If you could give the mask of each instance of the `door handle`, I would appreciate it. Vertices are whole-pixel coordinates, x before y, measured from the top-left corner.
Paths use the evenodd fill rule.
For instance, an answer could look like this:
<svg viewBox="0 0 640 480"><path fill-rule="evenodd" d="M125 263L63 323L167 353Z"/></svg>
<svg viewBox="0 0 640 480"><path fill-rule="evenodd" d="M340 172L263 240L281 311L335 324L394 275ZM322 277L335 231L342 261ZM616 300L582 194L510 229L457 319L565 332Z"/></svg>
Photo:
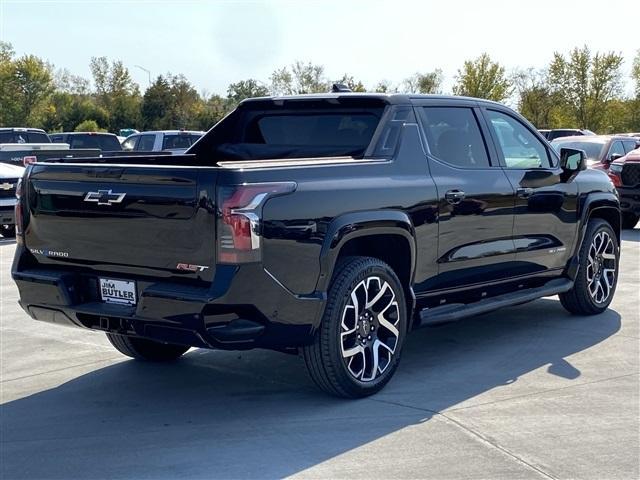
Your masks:
<svg viewBox="0 0 640 480"><path fill-rule="evenodd" d="M516 191L517 196L521 198L526 198L530 197L533 193L533 188L532 188L526 187L528 188L518 188Z"/></svg>
<svg viewBox="0 0 640 480"><path fill-rule="evenodd" d="M465 197L465 192L457 190L450 190L445 193L445 198L447 202L453 205L460 204Z"/></svg>

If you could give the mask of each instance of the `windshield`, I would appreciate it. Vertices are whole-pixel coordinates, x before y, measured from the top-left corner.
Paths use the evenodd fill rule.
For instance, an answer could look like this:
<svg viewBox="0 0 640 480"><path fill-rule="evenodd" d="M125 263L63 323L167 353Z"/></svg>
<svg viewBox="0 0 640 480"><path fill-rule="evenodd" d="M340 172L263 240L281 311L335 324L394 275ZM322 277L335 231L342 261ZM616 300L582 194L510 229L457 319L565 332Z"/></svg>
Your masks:
<svg viewBox="0 0 640 480"><path fill-rule="evenodd" d="M588 141L564 141L560 142L554 141L550 143L559 154L561 148L570 148L582 150L585 152L587 159L596 160L600 160L607 142L605 141L600 142Z"/></svg>
<svg viewBox="0 0 640 480"><path fill-rule="evenodd" d="M76 135L69 135L68 142L72 149L91 148L97 148L106 151L120 151L122 148L116 136L114 135L86 134L80 134Z"/></svg>

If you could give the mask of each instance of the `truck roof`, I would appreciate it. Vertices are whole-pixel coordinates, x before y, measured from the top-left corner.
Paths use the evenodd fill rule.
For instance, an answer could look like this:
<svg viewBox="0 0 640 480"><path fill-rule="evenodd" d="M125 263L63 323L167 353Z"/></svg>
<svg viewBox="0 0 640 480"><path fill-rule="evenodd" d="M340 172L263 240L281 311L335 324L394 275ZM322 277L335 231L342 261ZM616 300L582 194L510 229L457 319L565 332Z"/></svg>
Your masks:
<svg viewBox="0 0 640 480"><path fill-rule="evenodd" d="M41 133L46 134L46 133L43 129L26 127L0 127L0 131L7 131L24 132L28 132Z"/></svg>
<svg viewBox="0 0 640 480"><path fill-rule="evenodd" d="M355 99L368 99L381 101L388 104L411 104L414 100L431 99L458 101L470 101L494 105L502 105L500 103L488 100L471 97L449 95L431 94L414 94L382 93L339 92L337 93L323 93L292 95L256 97L243 100L240 104L246 104L256 102L272 101L274 102L285 101L318 100L334 100L350 98Z"/></svg>

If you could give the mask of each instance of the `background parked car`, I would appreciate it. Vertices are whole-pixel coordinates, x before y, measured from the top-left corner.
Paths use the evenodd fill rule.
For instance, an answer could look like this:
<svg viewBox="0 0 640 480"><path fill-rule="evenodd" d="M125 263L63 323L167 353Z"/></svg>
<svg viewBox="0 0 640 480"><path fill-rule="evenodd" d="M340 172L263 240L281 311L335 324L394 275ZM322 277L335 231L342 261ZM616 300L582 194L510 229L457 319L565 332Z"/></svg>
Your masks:
<svg viewBox="0 0 640 480"><path fill-rule="evenodd" d="M620 196L620 203L622 214L622 224L623 228L634 228L640 218L640 150L636 149L624 156L615 160L610 164L607 172L618 192Z"/></svg>
<svg viewBox="0 0 640 480"><path fill-rule="evenodd" d="M103 132L63 132L50 135L51 140L56 143L68 143L71 149L88 148L97 148L104 152L115 151L122 151L122 147L115 134Z"/></svg>
<svg viewBox="0 0 640 480"><path fill-rule="evenodd" d="M15 217L14 210L16 202L16 189L18 181L22 176L25 169L19 166L0 163L0 232L3 237L11 237L15 236Z"/></svg>
<svg viewBox="0 0 640 480"><path fill-rule="evenodd" d="M548 139L548 136L551 131L552 130L546 129L538 129L539 133L543 135L544 137Z"/></svg>
<svg viewBox="0 0 640 480"><path fill-rule="evenodd" d="M550 141L560 137L573 136L585 136L596 135L595 133L589 130L583 129L552 129L544 136Z"/></svg>
<svg viewBox="0 0 640 480"><path fill-rule="evenodd" d="M204 131L169 130L163 131L153 131L143 132L132 135L125 140L122 145L123 150L128 151L145 151L149 152L170 151L177 154L183 153L205 133Z"/></svg>
<svg viewBox="0 0 640 480"><path fill-rule="evenodd" d="M9 128L0 128L0 144L13 144L36 143L51 143L51 140L43 129L29 128L7 127Z"/></svg>
<svg viewBox="0 0 640 480"><path fill-rule="evenodd" d="M640 140L632 137L617 135L591 135L578 138L574 136L558 138L550 142L555 150L559 152L561 148L572 148L585 151L587 158L587 165L592 168L604 169L608 169L610 163L632 151L640 146Z"/></svg>

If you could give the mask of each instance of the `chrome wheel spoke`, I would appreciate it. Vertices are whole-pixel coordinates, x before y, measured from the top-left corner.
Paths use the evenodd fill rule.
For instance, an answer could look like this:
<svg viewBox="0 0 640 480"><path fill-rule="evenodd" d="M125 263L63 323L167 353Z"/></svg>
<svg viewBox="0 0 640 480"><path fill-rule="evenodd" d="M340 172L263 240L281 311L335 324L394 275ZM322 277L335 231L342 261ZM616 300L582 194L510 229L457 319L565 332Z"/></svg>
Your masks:
<svg viewBox="0 0 640 480"><path fill-rule="evenodd" d="M609 300L614 289L616 280L617 260L617 248L615 242L607 231L600 231L593 239L588 252L586 270L586 277L589 294L595 303L600 304L604 303Z"/></svg>
<svg viewBox="0 0 640 480"><path fill-rule="evenodd" d="M391 364L398 345L400 333L399 329L400 313L394 290L388 282L378 276L371 276L357 284L349 295L347 304L344 308L342 313L340 339L341 353L347 369L353 377L363 382L370 382L379 377Z"/></svg>

